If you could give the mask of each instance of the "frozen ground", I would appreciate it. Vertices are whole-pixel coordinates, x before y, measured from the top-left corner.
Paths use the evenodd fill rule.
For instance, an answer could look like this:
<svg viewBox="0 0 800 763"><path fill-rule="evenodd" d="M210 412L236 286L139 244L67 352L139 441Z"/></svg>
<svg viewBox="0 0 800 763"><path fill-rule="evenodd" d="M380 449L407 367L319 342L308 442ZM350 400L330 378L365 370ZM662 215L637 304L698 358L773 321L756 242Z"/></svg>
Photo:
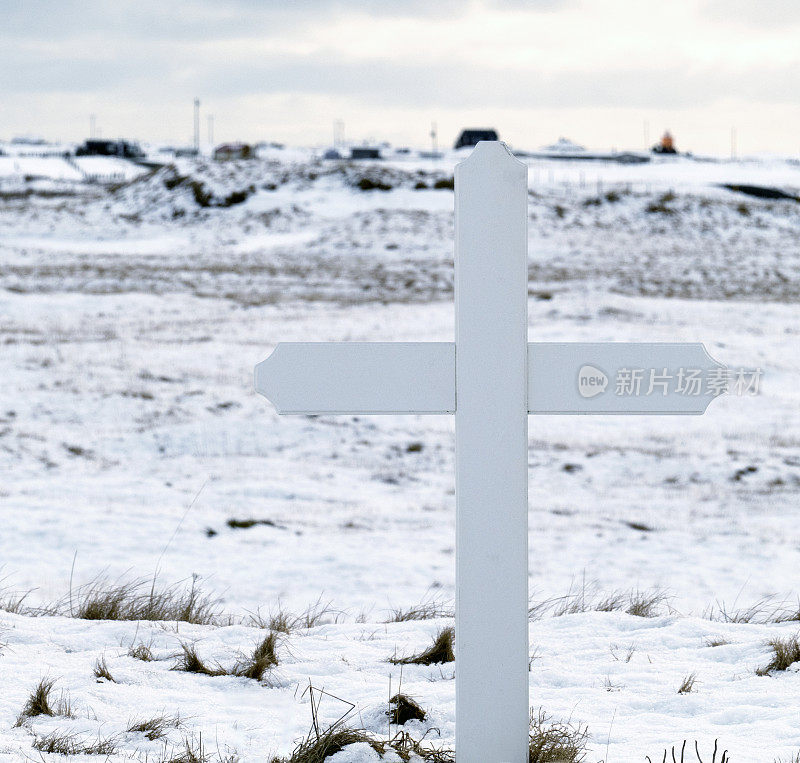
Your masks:
<svg viewBox="0 0 800 763"><path fill-rule="evenodd" d="M154 711L181 712L191 730L238 750L246 761L286 753L310 725L307 681L359 705L359 724L383 734L392 653L424 648L441 622L383 624L392 608L452 598L454 522L452 423L448 417L281 417L252 392L252 368L280 340L450 340L452 336L452 191L432 187L451 176L453 162L327 166L295 152L290 159L217 166L184 164L109 190L64 179L0 181L0 340L5 394L0 402L1 511L0 556L6 588L32 591L30 604L47 605L100 573L126 579L158 573L167 582L198 576L235 617L283 604L298 611L322 597L344 614L334 623L291 635L271 689L247 680L170 672L174 659L144 664L125 656L132 640L153 638L163 658L176 653L180 639L198 641L199 652L225 663L251 648L263 632L242 625L169 627L0 614L0 759L31 755L33 736L57 726L102 736L121 733L129 718ZM769 658L766 639L795 633L799 624L730 624L702 617L711 610L739 611L768 596L788 606L798 598L800 487L798 300L800 296L800 204L756 199L719 188L718 182L762 183L793 192L800 186L800 169L787 163L699 164L682 161L639 168L532 163L530 210L530 340L702 341L722 363L764 369L760 396L721 398L699 418L530 418L530 588L536 601L591 587L604 591L664 589L670 596L655 619L592 611L532 622L531 703L557 717L589 724L592 761L639 761L686 737L725 744L736 761L770 761L800 748L798 674L754 675ZM453 664L432 668L404 668L403 687L427 708L445 743L453 742ZM46 674L74 697L79 720L45 719L11 731L27 693ZM102 653L120 684L96 684L90 667ZM154 753L145 740L123 734L123 750ZM694 692L678 696L677 685L692 670L699 675ZM704 642L719 635L732 644L709 649ZM392 190L358 190L372 182ZM246 529L231 520L261 520Z"/></svg>

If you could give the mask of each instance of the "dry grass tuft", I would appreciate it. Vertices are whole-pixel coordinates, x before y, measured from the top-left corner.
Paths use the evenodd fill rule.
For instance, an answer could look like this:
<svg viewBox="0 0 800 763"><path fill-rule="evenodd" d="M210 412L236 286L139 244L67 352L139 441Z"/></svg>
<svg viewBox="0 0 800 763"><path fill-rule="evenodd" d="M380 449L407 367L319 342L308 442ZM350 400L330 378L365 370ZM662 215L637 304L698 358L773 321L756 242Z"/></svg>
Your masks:
<svg viewBox="0 0 800 763"><path fill-rule="evenodd" d="M787 622L800 619L800 614L797 607L787 607L784 600L779 600L773 596L768 596L757 601L748 607L735 609L728 609L724 603L718 603L708 608L704 613L704 617L711 620L739 624L766 624Z"/></svg>
<svg viewBox="0 0 800 763"><path fill-rule="evenodd" d="M626 613L633 616L649 618L658 616L667 597L664 591L658 589L648 592L634 591L629 594L627 604Z"/></svg>
<svg viewBox="0 0 800 763"><path fill-rule="evenodd" d="M313 628L320 625L340 622L343 613L334 609L331 602L324 602L320 596L317 601L298 614L292 613L284 609L280 605L266 617L262 616L259 612L250 616L250 624L255 627L266 628L273 632L289 634L296 630Z"/></svg>
<svg viewBox="0 0 800 763"><path fill-rule="evenodd" d="M391 610L391 617L385 622L398 622L421 621L432 619L446 618L450 618L454 616L454 612L452 606L440 601L432 601L423 602L417 605L404 609L400 608Z"/></svg>
<svg viewBox="0 0 800 763"><path fill-rule="evenodd" d="M399 665L407 665L411 664L422 665L427 665L447 663L455 660L454 648L455 636L455 631L453 627L449 626L439 631L432 645L422 652L418 654L407 657L399 658L395 656L389 659L389 662Z"/></svg>
<svg viewBox="0 0 800 763"><path fill-rule="evenodd" d="M693 672L684 677L678 689L678 694L686 694L692 692L697 681L697 676L696 672Z"/></svg>
<svg viewBox="0 0 800 763"><path fill-rule="evenodd" d="M185 737L180 747L176 750L174 749L165 755L159 763L208 763L211 759L211 755L206 753L202 741L202 737L198 740L190 737Z"/></svg>
<svg viewBox="0 0 800 763"><path fill-rule="evenodd" d="M84 741L74 734L64 732L54 731L46 736L37 738L33 744L33 748L41 752L67 756L90 755L113 755L117 750L117 742L114 738L98 739L93 742Z"/></svg>
<svg viewBox="0 0 800 763"><path fill-rule="evenodd" d="M44 677L34 689L25 704L16 722L17 727L21 726L27 719L43 715L52 717L57 716L74 717L69 699L64 695L54 702L52 696L55 681Z"/></svg>
<svg viewBox="0 0 800 763"><path fill-rule="evenodd" d="M168 729L179 728L181 724L180 716L174 715L160 715L144 720L130 722L127 728L127 733L142 733L149 741L154 741L164 737Z"/></svg>
<svg viewBox="0 0 800 763"><path fill-rule="evenodd" d="M227 670L218 664L212 667L200 657L194 644L181 643L182 652L173 668L175 670L216 677L225 676L233 676L261 680L267 671L278 665L278 659L276 651L278 643L278 634L271 632L257 644L251 656L241 659L231 670Z"/></svg>
<svg viewBox="0 0 800 763"><path fill-rule="evenodd" d="M426 717L426 712L414 699L404 694L400 693L394 696L389 700L390 710L388 713L392 725L401 726L412 720L424 721Z"/></svg>
<svg viewBox="0 0 800 763"><path fill-rule="evenodd" d="M769 641L768 645L773 651L773 656L770 662L765 666L756 670L756 674L760 676L765 676L776 671L785 671L793 664L800 661L800 634L783 639L779 638L775 638Z"/></svg>
<svg viewBox="0 0 800 763"><path fill-rule="evenodd" d="M116 683L116 681L111 674L108 668L105 657L104 656L96 660L93 670L94 676L99 680L106 680L110 682Z"/></svg>
<svg viewBox="0 0 800 763"><path fill-rule="evenodd" d="M708 647L713 648L730 644L730 641L723 637L711 637L705 640L705 645Z"/></svg>
<svg viewBox="0 0 800 763"><path fill-rule="evenodd" d="M209 667L200 657L197 652L194 644L181 643L182 653L178 656L178 661L173 668L174 670L216 677L227 675L227 672L219 665L213 668Z"/></svg>
<svg viewBox="0 0 800 763"><path fill-rule="evenodd" d="M570 589L565 595L534 603L529 608L529 620L538 620L548 616L556 617L594 611L607 612L624 612L633 616L644 617L655 617L661 614L668 604L669 595L661 589L642 591L636 589L628 591L615 591L605 595L598 591L596 585L583 582L577 590Z"/></svg>
<svg viewBox="0 0 800 763"><path fill-rule="evenodd" d="M270 763L322 763L351 744L366 743L381 755L386 750L387 744L378 742L362 731L342 727L340 724L318 734L314 730L296 747L289 758L274 758Z"/></svg>
<svg viewBox="0 0 800 763"><path fill-rule="evenodd" d="M128 656L144 662L150 662L155 660L151 647L142 643L137 644L139 645L131 646L128 651Z"/></svg>
<svg viewBox="0 0 800 763"><path fill-rule="evenodd" d="M550 719L541 709L536 716L531 713L531 725L529 747L529 763L579 763L585 759L585 749L588 738L588 729L579 725L575 726L563 722L552 723Z"/></svg>
<svg viewBox="0 0 800 763"><path fill-rule="evenodd" d="M256 647L251 657L237 664L232 671L233 675L260 681L268 670L278 665L276 650L278 643L278 633L270 632Z"/></svg>
<svg viewBox="0 0 800 763"><path fill-rule="evenodd" d="M4 593L0 599L0 611L4 611L13 614L24 615L31 614L32 608L25 603L30 591L23 593Z"/></svg>
<svg viewBox="0 0 800 763"><path fill-rule="evenodd" d="M194 578L188 589L183 589L176 585L165 587L156 587L156 581L141 579L129 582L111 582L104 578L98 578L70 594L68 601L62 603L60 609L74 618L90 620L153 621L178 621L204 625L221 623L218 601L200 591Z"/></svg>

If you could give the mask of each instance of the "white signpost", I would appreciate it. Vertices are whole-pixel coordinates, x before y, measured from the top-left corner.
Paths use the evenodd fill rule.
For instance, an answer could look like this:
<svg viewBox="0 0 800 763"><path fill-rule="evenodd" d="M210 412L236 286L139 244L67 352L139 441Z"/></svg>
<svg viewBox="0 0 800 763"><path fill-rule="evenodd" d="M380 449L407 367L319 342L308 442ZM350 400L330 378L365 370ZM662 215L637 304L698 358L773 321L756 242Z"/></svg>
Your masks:
<svg viewBox="0 0 800 763"><path fill-rule="evenodd" d="M527 167L512 156L502 142L482 142L455 170L455 343L282 343L255 369L255 389L272 401L280 413L377 414L456 414L456 750L458 763L527 763L529 730L527 414L700 414L725 387L728 370L709 356L702 344L614 343L527 343Z"/></svg>

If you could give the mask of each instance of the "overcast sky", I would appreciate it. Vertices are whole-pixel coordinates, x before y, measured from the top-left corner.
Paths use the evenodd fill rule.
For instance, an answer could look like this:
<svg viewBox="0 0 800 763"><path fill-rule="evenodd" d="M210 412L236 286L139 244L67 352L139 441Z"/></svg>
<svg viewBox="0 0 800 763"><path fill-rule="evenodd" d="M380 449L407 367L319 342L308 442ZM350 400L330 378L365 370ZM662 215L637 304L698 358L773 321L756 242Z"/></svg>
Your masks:
<svg viewBox="0 0 800 763"><path fill-rule="evenodd" d="M431 121L438 122L441 143L451 143L461 126L494 126L515 148L534 148L564 135L594 148L642 148L647 132L652 143L666 127L674 131L679 149L728 154L734 125L740 152L800 152L800 2L794 0L260 0L0 0L0 139L28 133L66 141L86 138L92 113L103 136L184 142L192 140L192 98L201 98L202 136L207 137L207 115L213 113L215 140L271 140L318 145L332 142L333 120L343 119L348 140L388 140L394 144L427 145Z"/></svg>

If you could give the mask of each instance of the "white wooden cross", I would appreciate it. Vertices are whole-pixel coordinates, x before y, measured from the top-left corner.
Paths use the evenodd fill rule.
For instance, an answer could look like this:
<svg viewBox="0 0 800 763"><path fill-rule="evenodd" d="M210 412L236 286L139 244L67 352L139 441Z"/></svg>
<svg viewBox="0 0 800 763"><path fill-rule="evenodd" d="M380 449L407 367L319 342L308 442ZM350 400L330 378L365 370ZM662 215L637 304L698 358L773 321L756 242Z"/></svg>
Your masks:
<svg viewBox="0 0 800 763"><path fill-rule="evenodd" d="M514 158L502 142L482 142L455 169L455 343L282 343L256 368L255 387L283 413L370 414L456 414L456 747L458 763L527 763L529 732L527 414L659 413L702 413L722 388L714 380L727 372L707 354L702 344L614 343L527 343L527 166Z"/></svg>

